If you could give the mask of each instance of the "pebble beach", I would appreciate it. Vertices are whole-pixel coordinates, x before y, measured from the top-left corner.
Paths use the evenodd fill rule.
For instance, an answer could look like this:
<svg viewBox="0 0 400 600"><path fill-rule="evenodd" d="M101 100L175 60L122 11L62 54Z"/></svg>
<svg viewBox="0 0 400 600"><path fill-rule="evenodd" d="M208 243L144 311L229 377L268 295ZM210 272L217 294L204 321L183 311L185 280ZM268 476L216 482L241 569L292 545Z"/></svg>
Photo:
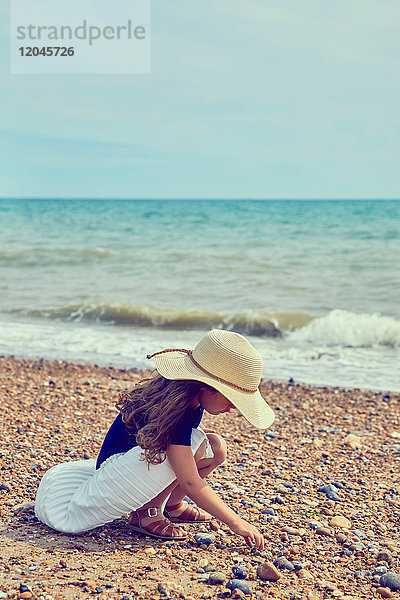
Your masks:
<svg viewBox="0 0 400 600"><path fill-rule="evenodd" d="M0 598L75 599L93 598L117 600L175 598L190 600L231 597L238 598L297 600L385 598L400 597L400 395L391 392L309 386L304 384L263 381L262 392L276 413L276 422L266 431L255 430L236 412L215 417L206 414L202 424L221 433L228 443L228 460L210 476L210 484L232 508L260 528L267 542L263 553L248 548L242 538L233 535L224 524L214 521L207 525L187 526L188 540L183 542L164 542L132 533L122 519L77 536L59 533L39 523L32 509L38 484L46 469L62 461L96 458L105 434L117 413L115 406L119 391L127 389L142 376L138 370L73 364L63 361L29 360L3 356L0 360L1 412L0 475Z"/></svg>

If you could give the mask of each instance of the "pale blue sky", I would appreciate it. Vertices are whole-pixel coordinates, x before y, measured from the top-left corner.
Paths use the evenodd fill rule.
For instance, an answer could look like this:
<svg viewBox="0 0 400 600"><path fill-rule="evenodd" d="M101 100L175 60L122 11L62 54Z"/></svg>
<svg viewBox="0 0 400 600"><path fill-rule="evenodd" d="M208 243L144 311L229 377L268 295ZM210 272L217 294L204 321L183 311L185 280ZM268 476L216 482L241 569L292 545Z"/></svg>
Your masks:
<svg viewBox="0 0 400 600"><path fill-rule="evenodd" d="M0 130L1 138L0 197L52 197L297 198L400 198L400 3L396 0L263 0L201 0L152 0L152 70L150 75L10 75L8 45L9 9L7 0L0 0L1 43Z"/></svg>

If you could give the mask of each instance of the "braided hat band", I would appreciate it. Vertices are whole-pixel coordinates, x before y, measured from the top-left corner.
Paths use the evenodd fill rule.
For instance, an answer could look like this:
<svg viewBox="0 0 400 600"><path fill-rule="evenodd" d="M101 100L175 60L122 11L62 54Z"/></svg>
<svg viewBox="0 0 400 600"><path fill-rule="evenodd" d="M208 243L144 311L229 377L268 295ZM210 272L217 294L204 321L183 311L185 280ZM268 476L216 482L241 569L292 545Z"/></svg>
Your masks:
<svg viewBox="0 0 400 600"><path fill-rule="evenodd" d="M172 348L168 348L147 356L150 360L153 356L158 373L169 380L189 380L202 382L209 385L228 399L252 425L260 429L270 426L274 419L274 413L261 394L259 388L262 372L263 363L261 355L243 335L227 330L212 329L196 345L193 350Z"/></svg>
<svg viewBox="0 0 400 600"><path fill-rule="evenodd" d="M200 365L193 356L192 350L184 349L170 349L172 348L159 351L150 355L147 355L147 359L151 359L153 357L164 353L173 352L182 352L188 355L194 365L207 375L213 379L222 383L230 386L243 392L252 393L256 392L258 388L252 389L248 389L228 381L212 373Z"/></svg>

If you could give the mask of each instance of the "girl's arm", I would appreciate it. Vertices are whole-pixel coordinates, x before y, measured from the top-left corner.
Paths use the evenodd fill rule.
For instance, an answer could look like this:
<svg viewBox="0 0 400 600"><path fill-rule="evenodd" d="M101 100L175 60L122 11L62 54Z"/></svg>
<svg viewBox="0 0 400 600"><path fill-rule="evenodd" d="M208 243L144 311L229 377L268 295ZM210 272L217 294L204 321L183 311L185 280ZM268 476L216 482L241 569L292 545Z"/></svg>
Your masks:
<svg viewBox="0 0 400 600"><path fill-rule="evenodd" d="M198 506L211 514L216 518L228 525L233 532L244 537L248 546L255 544L258 549L263 550L264 546L264 539L258 529L244 520L225 504L223 501L200 476L190 447L171 444L167 450L167 456L176 475L178 483L186 495L194 501Z"/></svg>

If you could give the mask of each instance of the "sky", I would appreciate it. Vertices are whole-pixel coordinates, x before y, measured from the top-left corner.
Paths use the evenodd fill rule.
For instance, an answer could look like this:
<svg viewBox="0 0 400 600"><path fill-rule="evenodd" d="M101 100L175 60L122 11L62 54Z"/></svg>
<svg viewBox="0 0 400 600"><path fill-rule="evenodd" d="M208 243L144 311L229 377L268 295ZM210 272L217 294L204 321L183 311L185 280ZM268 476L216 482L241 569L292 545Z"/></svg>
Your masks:
<svg viewBox="0 0 400 600"><path fill-rule="evenodd" d="M201 0L152 0L151 67L150 74L110 75L10 75L9 54L9 0L0 0L0 197L88 198L400 198L400 35L400 3L396 0L265 0Z"/></svg>

